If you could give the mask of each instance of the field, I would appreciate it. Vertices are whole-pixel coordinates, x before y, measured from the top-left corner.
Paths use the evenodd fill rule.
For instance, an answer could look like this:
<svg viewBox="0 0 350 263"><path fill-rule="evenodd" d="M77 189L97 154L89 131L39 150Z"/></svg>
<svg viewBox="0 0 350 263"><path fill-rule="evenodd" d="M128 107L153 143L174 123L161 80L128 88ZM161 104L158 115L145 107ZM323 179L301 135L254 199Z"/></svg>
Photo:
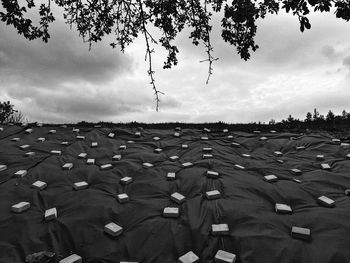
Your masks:
<svg viewBox="0 0 350 263"><path fill-rule="evenodd" d="M313 263L350 262L350 194L350 161L348 136L350 132L342 131L341 135L327 131L310 131L303 133L285 130L239 131L223 125L206 128L190 127L172 128L101 125L50 125L38 126L33 124L28 126L12 125L1 125L0 138L0 263L25 262L28 256L41 251L54 252L40 255L47 260L30 262L58 262L74 253L81 257L83 262L194 262L230 262L234 260L219 261L217 253L221 250L225 251L238 263L287 263L302 262ZM179 258L191 251L198 257L197 261L187 261Z"/></svg>

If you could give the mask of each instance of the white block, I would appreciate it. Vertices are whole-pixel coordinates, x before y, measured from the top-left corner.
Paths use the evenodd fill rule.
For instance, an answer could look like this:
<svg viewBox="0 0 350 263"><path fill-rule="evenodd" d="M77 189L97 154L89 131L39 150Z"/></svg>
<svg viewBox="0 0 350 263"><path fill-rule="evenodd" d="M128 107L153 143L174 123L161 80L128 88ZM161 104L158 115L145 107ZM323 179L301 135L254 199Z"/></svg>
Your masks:
<svg viewBox="0 0 350 263"><path fill-rule="evenodd" d="M204 140L208 140L210 139L206 136L203 136L199 139Z"/></svg>
<svg viewBox="0 0 350 263"><path fill-rule="evenodd" d="M166 217L168 217L175 218L179 216L179 208L175 207L168 207L164 208L163 212L163 216Z"/></svg>
<svg viewBox="0 0 350 263"><path fill-rule="evenodd" d="M252 132L255 134L260 134L262 132L258 130L256 130Z"/></svg>
<svg viewBox="0 0 350 263"><path fill-rule="evenodd" d="M4 128L2 127L0 127L0 131L4 131Z"/></svg>
<svg viewBox="0 0 350 263"><path fill-rule="evenodd" d="M25 132L26 133L28 134L33 132L33 129L26 129Z"/></svg>
<svg viewBox="0 0 350 263"><path fill-rule="evenodd" d="M230 131L227 129L223 129L223 133L228 133Z"/></svg>
<svg viewBox="0 0 350 263"><path fill-rule="evenodd" d="M237 164L233 165L235 166L235 168L242 170L246 169L245 168L245 167Z"/></svg>
<svg viewBox="0 0 350 263"><path fill-rule="evenodd" d="M39 189L37 190L42 190L46 188L47 187L47 183L46 183L42 181L38 180L39 181L35 181L32 185L32 188Z"/></svg>
<svg viewBox="0 0 350 263"><path fill-rule="evenodd" d="M206 198L210 200L217 199L221 197L221 193L217 190L213 190L211 191L207 191L206 194Z"/></svg>
<svg viewBox="0 0 350 263"><path fill-rule="evenodd" d="M65 145L65 146L69 145L69 142L65 141L61 142L61 145Z"/></svg>
<svg viewBox="0 0 350 263"><path fill-rule="evenodd" d="M51 150L50 154L51 153L53 155L60 155L63 153L59 150Z"/></svg>
<svg viewBox="0 0 350 263"><path fill-rule="evenodd" d="M292 210L290 206L285 204L277 203L275 205L275 212L281 214L291 214L292 212Z"/></svg>
<svg viewBox="0 0 350 263"><path fill-rule="evenodd" d="M270 130L270 133L274 133L273 134L278 132L274 130Z"/></svg>
<svg viewBox="0 0 350 263"><path fill-rule="evenodd" d="M236 255L232 253L226 251L220 250L218 250L215 256L215 262L218 263L235 263L236 259Z"/></svg>
<svg viewBox="0 0 350 263"><path fill-rule="evenodd" d="M115 136L115 134L113 133L109 133L108 136L110 138L114 138Z"/></svg>
<svg viewBox="0 0 350 263"><path fill-rule="evenodd" d="M262 141L267 141L269 139L267 137L263 136L262 138L261 136L259 140Z"/></svg>
<svg viewBox="0 0 350 263"><path fill-rule="evenodd" d="M331 208L335 206L335 201L325 196L321 196L317 198L318 203L323 206Z"/></svg>
<svg viewBox="0 0 350 263"><path fill-rule="evenodd" d="M10 140L16 142L20 140L20 138L16 137L14 138L13 138Z"/></svg>
<svg viewBox="0 0 350 263"><path fill-rule="evenodd" d="M211 153L213 149L210 147L206 147L202 149L204 150L203 151L207 153Z"/></svg>
<svg viewBox="0 0 350 263"><path fill-rule="evenodd" d="M46 139L43 137L41 137L36 140L39 142L44 142Z"/></svg>
<svg viewBox="0 0 350 263"><path fill-rule="evenodd" d="M135 136L137 137L141 137L141 132L135 132Z"/></svg>
<svg viewBox="0 0 350 263"><path fill-rule="evenodd" d="M77 182L73 184L73 188L76 190L82 190L88 188L89 185L88 184L86 181L80 181L82 182Z"/></svg>
<svg viewBox="0 0 350 263"><path fill-rule="evenodd" d="M203 154L202 158L204 159L208 159L213 158L213 155L211 154Z"/></svg>
<svg viewBox="0 0 350 263"><path fill-rule="evenodd" d="M316 160L321 161L323 161L325 159L324 156L325 155L317 155L316 158Z"/></svg>
<svg viewBox="0 0 350 263"><path fill-rule="evenodd" d="M87 157L87 153L80 153L78 156L78 158L83 159Z"/></svg>
<svg viewBox="0 0 350 263"><path fill-rule="evenodd" d="M21 170L17 171L14 175L16 177L23 177L27 175L27 170Z"/></svg>
<svg viewBox="0 0 350 263"><path fill-rule="evenodd" d="M276 157L280 157L283 156L283 153L279 151L275 151L274 154Z"/></svg>
<svg viewBox="0 0 350 263"><path fill-rule="evenodd" d="M232 147L238 147L241 145L239 143L233 142L231 144Z"/></svg>
<svg viewBox="0 0 350 263"><path fill-rule="evenodd" d="M212 131L210 129L206 128L205 128L202 130L206 133L210 133Z"/></svg>
<svg viewBox="0 0 350 263"><path fill-rule="evenodd" d="M145 162L146 163L144 163L141 165L145 168L148 168L153 167L153 164Z"/></svg>
<svg viewBox="0 0 350 263"><path fill-rule="evenodd" d="M7 169L7 165L0 165L0 171L3 171Z"/></svg>
<svg viewBox="0 0 350 263"><path fill-rule="evenodd" d="M278 181L278 177L277 177L274 175L266 175L265 177L264 175L264 180L271 183L273 182L277 182Z"/></svg>
<svg viewBox="0 0 350 263"><path fill-rule="evenodd" d="M23 145L19 146L22 150L26 149L30 147L30 145Z"/></svg>
<svg viewBox="0 0 350 263"><path fill-rule="evenodd" d="M112 222L107 224L104 227L104 232L105 232L110 235L114 237L118 236L123 233L123 228L120 226Z"/></svg>
<svg viewBox="0 0 350 263"><path fill-rule="evenodd" d="M44 216L46 221L52 220L56 218L57 218L57 212L56 208L52 208L50 209L49 209L45 211L45 215Z"/></svg>
<svg viewBox="0 0 350 263"><path fill-rule="evenodd" d="M348 143L342 143L341 142L340 147L347 148L349 148L350 146L350 144Z"/></svg>
<svg viewBox="0 0 350 263"><path fill-rule="evenodd" d="M94 165L95 163L95 159L90 158L92 159L87 159L87 160L86 164L90 165Z"/></svg>
<svg viewBox="0 0 350 263"><path fill-rule="evenodd" d="M227 224L212 224L212 234L215 235L225 235L229 234L229 228Z"/></svg>
<svg viewBox="0 0 350 263"><path fill-rule="evenodd" d="M51 134L55 134L56 132L56 130L49 130L50 135Z"/></svg>
<svg viewBox="0 0 350 263"><path fill-rule="evenodd" d="M348 159L350 159L350 154L347 154L346 157Z"/></svg>
<svg viewBox="0 0 350 263"><path fill-rule="evenodd" d="M177 156L172 156L168 158L172 161L175 161L179 159L179 157Z"/></svg>
<svg viewBox="0 0 350 263"><path fill-rule="evenodd" d="M184 149L188 149L188 145L186 144L182 144L181 148Z"/></svg>
<svg viewBox="0 0 350 263"><path fill-rule="evenodd" d="M28 152L24 154L26 155L25 156L29 157L34 156L35 156L35 152Z"/></svg>
<svg viewBox="0 0 350 263"><path fill-rule="evenodd" d="M172 194L171 193L170 199L179 204L182 204L185 200L185 196L184 196L181 194L177 192L176 192Z"/></svg>
<svg viewBox="0 0 350 263"><path fill-rule="evenodd" d="M160 139L160 138L156 136L157 137L153 137L154 142L155 141L159 141Z"/></svg>
<svg viewBox="0 0 350 263"><path fill-rule="evenodd" d="M127 146L125 145L120 145L119 149L122 150L126 150L127 148Z"/></svg>
<svg viewBox="0 0 350 263"><path fill-rule="evenodd" d="M207 171L206 176L210 178L214 178L215 179L219 177L219 173L214 171Z"/></svg>
<svg viewBox="0 0 350 263"><path fill-rule="evenodd" d="M134 141L130 140L128 140L127 143L130 144L134 143Z"/></svg>
<svg viewBox="0 0 350 263"><path fill-rule="evenodd" d="M181 131L181 127L175 127L175 131Z"/></svg>
<svg viewBox="0 0 350 263"><path fill-rule="evenodd" d="M302 181L298 179L295 178L291 179L295 182L300 183L302 183Z"/></svg>
<svg viewBox="0 0 350 263"><path fill-rule="evenodd" d="M184 168L191 167L194 165L190 162L184 162L186 163L182 163L182 167Z"/></svg>
<svg viewBox="0 0 350 263"><path fill-rule="evenodd" d="M277 163L283 164L285 162L283 160L279 159L275 161L279 162Z"/></svg>
<svg viewBox="0 0 350 263"><path fill-rule="evenodd" d="M85 136L78 135L77 137L76 135L76 139L79 140L85 140Z"/></svg>
<svg viewBox="0 0 350 263"><path fill-rule="evenodd" d="M167 180L175 180L176 179L176 175L175 172L169 172L167 175Z"/></svg>
<svg viewBox="0 0 350 263"><path fill-rule="evenodd" d="M112 160L116 161L120 161L122 157L120 154L116 154L118 155L114 155L112 158Z"/></svg>
<svg viewBox="0 0 350 263"><path fill-rule="evenodd" d="M228 135L227 138L229 139L233 139L235 137L232 135Z"/></svg>
<svg viewBox="0 0 350 263"><path fill-rule="evenodd" d="M180 257L178 260L179 263L195 263L199 262L199 257L191 251L189 251L189 252Z"/></svg>
<svg viewBox="0 0 350 263"><path fill-rule="evenodd" d="M156 153L161 153L163 150L161 148L157 148L153 151Z"/></svg>
<svg viewBox="0 0 350 263"><path fill-rule="evenodd" d="M79 255L75 254L73 254L65 258L63 258L63 259L58 262L60 263L82 263L82 259Z"/></svg>
<svg viewBox="0 0 350 263"><path fill-rule="evenodd" d="M296 149L297 151L304 150L307 148L304 146L300 146L296 147Z"/></svg>
<svg viewBox="0 0 350 263"><path fill-rule="evenodd" d="M309 241L311 237L311 233L310 229L299 227L293 226L291 232L291 236L294 238L300 239L304 240Z"/></svg>
<svg viewBox="0 0 350 263"><path fill-rule="evenodd" d="M322 169L325 170L330 170L331 169L330 165L326 163L322 163L321 166Z"/></svg>
<svg viewBox="0 0 350 263"><path fill-rule="evenodd" d="M123 185L127 185L133 182L133 178L128 176L127 176L125 177L124 177L120 179L120 183Z"/></svg>
<svg viewBox="0 0 350 263"><path fill-rule="evenodd" d="M252 155L246 154L242 154L243 157L250 158L251 156Z"/></svg>
<svg viewBox="0 0 350 263"><path fill-rule="evenodd" d="M117 197L119 203L127 203L125 202L129 201L129 196L125 193L121 193L123 194L118 194Z"/></svg>
<svg viewBox="0 0 350 263"><path fill-rule="evenodd" d="M340 144L341 140L340 142L340 139L332 139L332 142L336 144Z"/></svg>
<svg viewBox="0 0 350 263"><path fill-rule="evenodd" d="M43 127L43 123L37 123L37 127Z"/></svg>
<svg viewBox="0 0 350 263"><path fill-rule="evenodd" d="M92 142L91 145L92 148L94 148L98 147L98 143L96 142Z"/></svg>
<svg viewBox="0 0 350 263"><path fill-rule="evenodd" d="M73 167L73 163L66 163L61 167L65 170L71 170Z"/></svg>
<svg viewBox="0 0 350 263"><path fill-rule="evenodd" d="M175 132L174 135L174 137L180 137L180 133L179 132Z"/></svg>
<svg viewBox="0 0 350 263"><path fill-rule="evenodd" d="M77 128L73 128L72 130L73 134L75 131L75 133L79 133L80 131L81 130Z"/></svg>
<svg viewBox="0 0 350 263"><path fill-rule="evenodd" d="M113 168L112 164L104 164L100 166L101 171L102 170L106 170L111 169Z"/></svg>
<svg viewBox="0 0 350 263"><path fill-rule="evenodd" d="M12 212L19 213L23 212L28 209L30 208L30 203L28 202L21 202L19 203L18 203L12 206L11 209Z"/></svg>
<svg viewBox="0 0 350 263"><path fill-rule="evenodd" d="M298 169L292 169L290 170L292 174L297 175L298 175L298 176L302 174L302 171Z"/></svg>

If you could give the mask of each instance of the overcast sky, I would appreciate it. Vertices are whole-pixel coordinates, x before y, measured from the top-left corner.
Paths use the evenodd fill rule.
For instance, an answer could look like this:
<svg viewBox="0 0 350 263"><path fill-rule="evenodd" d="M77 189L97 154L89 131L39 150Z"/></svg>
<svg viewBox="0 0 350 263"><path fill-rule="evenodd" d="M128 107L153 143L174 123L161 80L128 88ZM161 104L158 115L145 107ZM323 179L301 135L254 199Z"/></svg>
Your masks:
<svg viewBox="0 0 350 263"><path fill-rule="evenodd" d="M85 121L103 121L124 122L131 121L154 122L174 121L191 122L206 122L225 121L229 123L277 120L285 119L290 114L298 118L305 118L306 112L317 108L321 114L326 114L330 108L338 115L344 109L350 112L350 24L335 18L333 14L311 15L312 30L300 33L297 18L290 15L282 14L278 16L269 16L259 23L256 41L260 47L248 62L241 60L233 48L220 39L219 24L214 26L212 38L215 56L220 58L214 65L214 72L208 85L205 84L207 76L208 64L198 62L207 58L204 49L193 46L186 33L179 36L177 42L180 50L178 66L170 70L162 70L164 53L158 48L154 60L154 66L156 70L156 84L166 95L161 97L160 111L156 113L153 94L146 71L148 64L144 61L145 49L143 39L139 39L123 53L116 49L111 49L107 42L93 45L91 52L79 36L59 18L51 27L51 39L47 45L39 40L30 42L17 34L14 29L0 22L0 101L9 100L31 121L55 123Z"/></svg>

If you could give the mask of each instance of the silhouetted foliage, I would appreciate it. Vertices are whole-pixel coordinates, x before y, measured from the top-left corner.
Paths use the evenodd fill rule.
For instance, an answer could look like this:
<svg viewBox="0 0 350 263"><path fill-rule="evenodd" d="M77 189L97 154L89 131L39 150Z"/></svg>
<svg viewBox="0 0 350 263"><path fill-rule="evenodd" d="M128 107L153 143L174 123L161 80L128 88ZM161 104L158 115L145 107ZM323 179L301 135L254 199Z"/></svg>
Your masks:
<svg viewBox="0 0 350 263"><path fill-rule="evenodd" d="M330 110L329 111L326 116L326 121L330 122L335 120L335 116L333 112Z"/></svg>
<svg viewBox="0 0 350 263"><path fill-rule="evenodd" d="M259 49L255 39L257 28L256 21L265 18L267 14L277 14L282 10L297 17L302 32L306 29L310 29L311 25L308 16L311 9L315 12L328 12L334 7L336 17L349 21L350 17L350 2L342 0L262 0L255 1L249 0L237 0L233 1L221 0L90 0L73 1L69 0L47 0L38 7L38 24L34 24L27 14L29 10L35 8L34 0L19 1L15 0L1 0L3 9L0 13L0 19L8 25L14 26L21 35L30 40L40 38L46 43L50 37L48 27L55 19L52 12L52 3L62 8L66 22L77 29L81 37L90 44L100 41L107 35L114 34L116 39L110 44L113 48L119 46L122 51L140 35L145 38L146 52L145 59L149 61L149 67L148 72L154 92L158 110L160 91L156 88L152 63L153 45L159 43L167 52L167 56L164 62L163 68L170 68L178 63L177 56L178 48L174 43L176 36L186 27L190 28L190 38L195 46L203 42L207 55L207 61L209 65L208 74L208 80L212 72L212 63L218 59L212 56L213 49L210 39L210 34L212 29L211 20L213 13L218 13L222 16L221 23L221 35L224 41L236 47L237 52L243 60L249 60L251 51ZM160 30L160 36L157 40L150 32L152 26Z"/></svg>
<svg viewBox="0 0 350 263"><path fill-rule="evenodd" d="M9 118L15 113L17 112L13 107L15 106L11 104L10 101L0 102L0 123L8 122Z"/></svg>
<svg viewBox="0 0 350 263"><path fill-rule="evenodd" d="M305 123L306 122L311 122L312 120L312 116L311 112L308 112L306 115Z"/></svg>

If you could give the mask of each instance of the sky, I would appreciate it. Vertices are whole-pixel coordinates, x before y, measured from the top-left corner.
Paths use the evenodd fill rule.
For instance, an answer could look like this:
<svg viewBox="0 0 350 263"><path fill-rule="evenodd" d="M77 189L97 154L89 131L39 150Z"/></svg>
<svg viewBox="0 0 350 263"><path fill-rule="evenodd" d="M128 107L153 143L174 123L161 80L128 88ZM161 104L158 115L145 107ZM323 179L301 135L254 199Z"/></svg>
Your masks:
<svg viewBox="0 0 350 263"><path fill-rule="evenodd" d="M10 100L25 116L29 122L60 123L72 123L80 121L145 122L210 122L223 121L231 123L243 123L286 119L289 114L297 118L304 119L307 112L316 108L324 116L330 110L339 115L343 109L350 112L350 23L335 18L334 14L312 14L310 18L312 29L303 33L299 32L298 18L282 13L277 16L272 14L259 21L256 42L260 48L252 54L249 61L241 60L235 49L220 38L220 21L215 17L213 23L212 44L214 48L214 56L220 59L213 64L214 70L208 85L206 84L208 64L199 62L207 58L204 47L194 47L188 37L188 31L179 35L176 41L180 51L178 56L179 64L171 70L162 70L165 53L156 46L153 61L157 88L166 94L161 96L160 110L156 113L153 92L147 73L148 63L144 61L145 51L144 39L138 39L122 53L119 49L112 49L106 41L92 45L90 52L88 44L84 43L76 31L70 29L59 14L51 29L51 38L47 44L39 40L29 41L18 35L14 29L0 22L0 101Z"/></svg>

